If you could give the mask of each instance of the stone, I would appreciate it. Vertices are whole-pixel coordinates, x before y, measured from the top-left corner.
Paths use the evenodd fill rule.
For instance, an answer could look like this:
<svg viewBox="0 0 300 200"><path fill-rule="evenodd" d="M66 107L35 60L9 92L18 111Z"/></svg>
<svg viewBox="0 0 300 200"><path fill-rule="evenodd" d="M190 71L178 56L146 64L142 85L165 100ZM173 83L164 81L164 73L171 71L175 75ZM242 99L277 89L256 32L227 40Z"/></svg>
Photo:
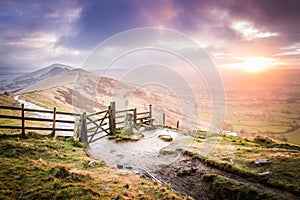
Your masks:
<svg viewBox="0 0 300 200"><path fill-rule="evenodd" d="M269 162L269 160L267 159L259 159L254 161L256 165L257 164L265 164Z"/></svg>
<svg viewBox="0 0 300 200"><path fill-rule="evenodd" d="M22 179L22 176L20 175L16 175L15 174L14 179Z"/></svg>
<svg viewBox="0 0 300 200"><path fill-rule="evenodd" d="M107 191L111 191L113 189L109 187L105 187L107 188L102 188Z"/></svg>
<svg viewBox="0 0 300 200"><path fill-rule="evenodd" d="M145 127L141 127L140 126L139 131L145 131L147 129Z"/></svg>
<svg viewBox="0 0 300 200"><path fill-rule="evenodd" d="M94 167L97 163L97 161L95 160L93 160L89 162L88 165L90 167Z"/></svg>
<svg viewBox="0 0 300 200"><path fill-rule="evenodd" d="M125 168L130 170L134 168L131 166L125 166L127 167Z"/></svg>
<svg viewBox="0 0 300 200"><path fill-rule="evenodd" d="M163 135L158 135L158 139L159 138L164 141L166 142L170 142L174 139L169 135L167 135L161 134Z"/></svg>
<svg viewBox="0 0 300 200"><path fill-rule="evenodd" d="M271 173L270 171L264 171L266 172L261 172L257 174L259 175L267 175Z"/></svg>
<svg viewBox="0 0 300 200"><path fill-rule="evenodd" d="M124 166L121 164L117 164L117 168L119 169L123 169Z"/></svg>

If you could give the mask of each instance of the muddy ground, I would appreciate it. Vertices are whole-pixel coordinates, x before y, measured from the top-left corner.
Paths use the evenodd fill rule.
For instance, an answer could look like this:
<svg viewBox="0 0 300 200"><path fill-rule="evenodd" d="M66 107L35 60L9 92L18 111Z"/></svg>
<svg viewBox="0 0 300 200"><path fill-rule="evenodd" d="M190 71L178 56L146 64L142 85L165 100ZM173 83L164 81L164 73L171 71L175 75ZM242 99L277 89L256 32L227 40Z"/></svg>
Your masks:
<svg viewBox="0 0 300 200"><path fill-rule="evenodd" d="M231 173L226 172L213 167L208 166L198 159L194 159L187 155L181 156L181 158L169 165L161 166L151 172L154 177L159 180L163 183L168 184L171 188L180 193L185 194L192 197L196 199L263 199L283 199L287 199L291 200L296 199L300 199L300 197L298 197L285 191L268 187L236 175ZM215 174L224 179L238 183L242 183L250 188L262 193L263 195L259 197L254 193L254 198L252 197L250 192L247 196L239 196L238 191L234 194L230 196L226 196L226 192L231 192L226 190L226 188L216 191L212 189L210 181L206 180L204 176L208 174Z"/></svg>

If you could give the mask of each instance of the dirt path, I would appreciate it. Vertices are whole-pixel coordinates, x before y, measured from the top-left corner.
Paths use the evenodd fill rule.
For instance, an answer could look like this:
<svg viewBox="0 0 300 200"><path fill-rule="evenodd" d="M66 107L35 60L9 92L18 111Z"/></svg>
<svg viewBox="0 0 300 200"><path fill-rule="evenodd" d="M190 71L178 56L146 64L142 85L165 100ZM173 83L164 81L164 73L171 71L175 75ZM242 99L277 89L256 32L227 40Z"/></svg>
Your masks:
<svg viewBox="0 0 300 200"><path fill-rule="evenodd" d="M263 192L273 195L279 199L284 199L295 200L300 198L284 191L277 189L267 187L258 183L252 182L246 179L230 173L211 167L204 165L201 161L192 159L188 156L184 156L180 159L169 165L152 171L153 175L158 179L171 186L175 191L189 195L196 199L213 199L213 195L210 191L209 186L207 182L202 179L205 174L216 174L223 178L233 181L241 183L254 189Z"/></svg>
<svg viewBox="0 0 300 200"><path fill-rule="evenodd" d="M270 194L280 199L285 199L294 200L299 198L287 192L278 189L274 189L246 179L233 174L206 165L199 160L192 159L189 155L182 155L182 151L172 151L167 153L161 154L161 149L187 149L189 142L194 139L186 133L167 129L158 129L144 132L144 138L135 142L117 142L103 138L94 143L91 143L88 151L93 157L103 159L108 165L122 169L127 169L132 171L135 173L142 173L157 181L168 184L177 192L186 194L196 199L215 199L209 187L209 183L203 180L204 175L209 174L216 174L223 178L243 184L258 191ZM172 135L173 141L169 143L160 140L157 135L165 131Z"/></svg>

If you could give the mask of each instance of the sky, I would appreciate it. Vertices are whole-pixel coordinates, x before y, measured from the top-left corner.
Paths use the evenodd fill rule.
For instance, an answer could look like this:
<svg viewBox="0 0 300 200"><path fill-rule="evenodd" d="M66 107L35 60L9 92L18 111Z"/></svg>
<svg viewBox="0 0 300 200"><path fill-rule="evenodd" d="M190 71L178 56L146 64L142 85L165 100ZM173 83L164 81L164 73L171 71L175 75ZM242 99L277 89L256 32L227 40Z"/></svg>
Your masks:
<svg viewBox="0 0 300 200"><path fill-rule="evenodd" d="M191 0L187 1L179 0L109 0L105 1L87 0L83 1L77 0L47 0L43 1L31 0L0 0L0 74L4 74L29 71L45 67L54 63L60 63L80 67L90 53L97 45L113 35L133 28L156 27L171 29L183 33L192 39L207 52L218 67L227 68L239 68L254 72L268 67L279 68L299 68L300 54L300 0Z"/></svg>

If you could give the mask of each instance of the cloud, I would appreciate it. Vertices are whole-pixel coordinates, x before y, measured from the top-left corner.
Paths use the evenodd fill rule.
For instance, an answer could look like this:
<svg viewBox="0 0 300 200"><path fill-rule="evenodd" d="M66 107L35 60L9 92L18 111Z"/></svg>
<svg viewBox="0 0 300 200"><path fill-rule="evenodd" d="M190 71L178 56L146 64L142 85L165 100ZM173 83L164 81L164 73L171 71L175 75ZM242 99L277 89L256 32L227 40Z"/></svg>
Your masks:
<svg viewBox="0 0 300 200"><path fill-rule="evenodd" d="M49 58L53 57L59 49L55 45L58 39L62 33L68 33L72 34L73 30L70 24L77 20L80 9L79 4L74 1L58 1L16 1L12 0L10 1L0 1L0 26L1 30L0 39L0 51L4 53L0 53L0 68L13 71L18 68L23 69L44 66L49 63Z"/></svg>
<svg viewBox="0 0 300 200"><path fill-rule="evenodd" d="M97 44L111 36L120 32L133 28L142 27L147 22L141 18L139 14L140 14L136 9L137 5L136 1L112 0L114 1L89 1L83 8L80 14L80 18L78 20L74 25L77 30L77 34L73 36L65 35L60 38L58 45L66 46L70 48L85 49L91 49L97 45Z"/></svg>

